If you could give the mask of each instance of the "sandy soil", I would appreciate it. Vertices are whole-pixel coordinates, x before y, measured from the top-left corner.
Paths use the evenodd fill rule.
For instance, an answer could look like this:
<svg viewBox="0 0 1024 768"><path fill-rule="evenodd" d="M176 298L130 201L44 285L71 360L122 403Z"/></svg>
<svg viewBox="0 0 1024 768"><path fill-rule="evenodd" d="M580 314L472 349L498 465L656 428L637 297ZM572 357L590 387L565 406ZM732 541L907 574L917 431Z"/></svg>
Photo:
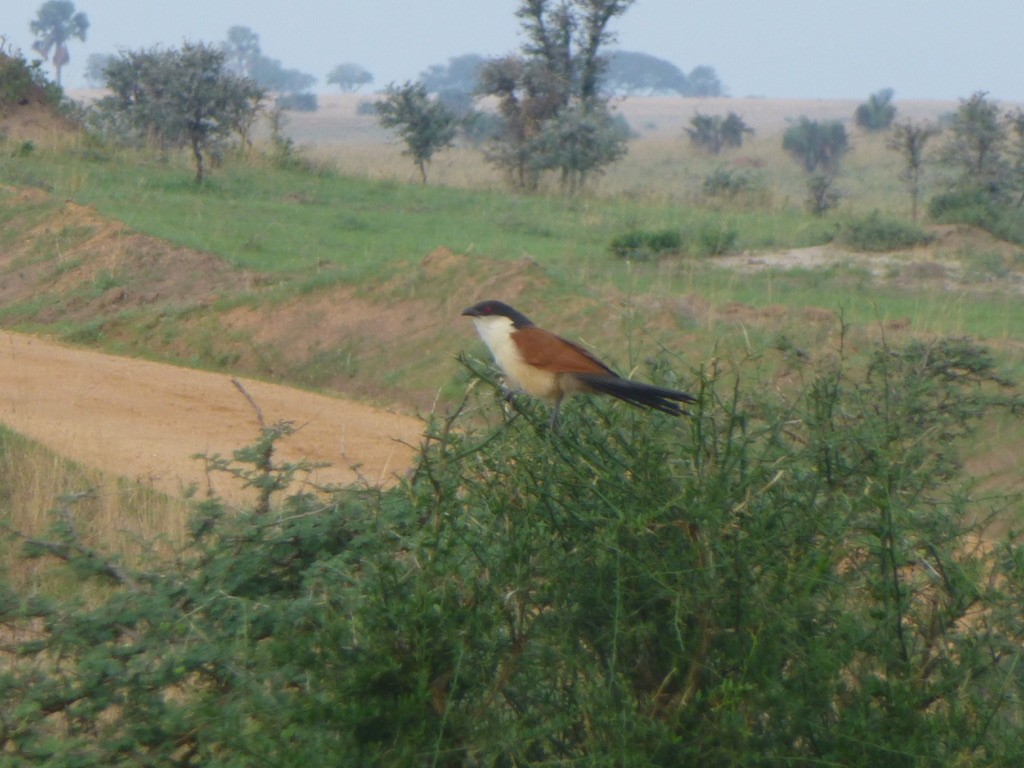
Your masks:
<svg viewBox="0 0 1024 768"><path fill-rule="evenodd" d="M197 453L228 455L251 442L260 434L257 412L228 376L68 347L26 335L0 331L0 422L83 464L138 480L172 495L195 483L203 494L211 488L235 504L252 497L224 475L207 476L204 462L190 457ZM331 467L318 470L311 479L318 483L350 483L361 477L374 484L389 484L408 468L424 427L419 420L358 403L251 380L238 380L261 411L267 425L283 420L292 421L298 430L279 444L277 461L305 460L331 463Z"/></svg>

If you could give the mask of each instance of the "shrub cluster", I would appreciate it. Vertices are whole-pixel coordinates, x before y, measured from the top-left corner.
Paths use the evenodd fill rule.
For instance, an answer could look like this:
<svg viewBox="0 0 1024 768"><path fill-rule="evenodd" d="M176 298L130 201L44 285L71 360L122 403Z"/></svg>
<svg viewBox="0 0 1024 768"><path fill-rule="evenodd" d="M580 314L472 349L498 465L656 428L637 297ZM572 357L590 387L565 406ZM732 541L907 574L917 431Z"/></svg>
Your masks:
<svg viewBox="0 0 1024 768"><path fill-rule="evenodd" d="M618 257L634 260L649 260L663 255L685 253L700 256L722 255L734 249L738 234L735 226L717 221L707 221L691 230L682 231L675 229L653 230L631 230L612 239L610 246L611 252Z"/></svg>
<svg viewBox="0 0 1024 768"><path fill-rule="evenodd" d="M56 107L62 99L62 92L59 86L47 80L42 68L42 62L37 60L29 65L21 55L11 55L0 53L0 115L13 106L26 104L33 100Z"/></svg>
<svg viewBox="0 0 1024 768"><path fill-rule="evenodd" d="M1011 541L979 541L998 500L975 501L961 473L958 446L991 410L1021 404L1015 390L997 375L987 352L962 339L873 350L867 364L854 368L841 358L804 371L805 386L785 398L744 383L745 366L686 382L700 397L691 417L679 420L598 402L573 404L555 435L533 403L504 402L497 387L471 387L483 414L505 414L487 426L457 416L431 426L414 474L397 489L300 494L270 503L297 467L273 464L274 429L222 467L243 472L264 494L253 510L233 514L216 501L199 505L186 545L170 560L129 567L81 544L69 510L57 515L50 539L29 541L29 555L54 557L78 577L106 585L91 598L0 592L4 663L0 673L0 755L11 764L98 766L380 765L511 766L861 765L1020 765L1024 759L1024 550ZM662 369L653 378L678 386ZM470 361L475 377L491 375Z"/></svg>
<svg viewBox="0 0 1024 768"><path fill-rule="evenodd" d="M927 244L932 240L932 236L917 225L904 220L883 216L878 210L867 215L851 219L842 228L839 239L847 245L862 251L881 252L905 249Z"/></svg>
<svg viewBox="0 0 1024 768"><path fill-rule="evenodd" d="M680 231L675 229L649 230L634 229L617 236L611 240L610 248L613 254L621 258L636 260L646 260L667 253L679 252L682 246L682 236Z"/></svg>
<svg viewBox="0 0 1024 768"><path fill-rule="evenodd" d="M749 173L720 166L706 176L702 184L702 192L704 196L711 198L733 198L760 190L764 187L760 179L756 179Z"/></svg>
<svg viewBox="0 0 1024 768"><path fill-rule="evenodd" d="M929 215L938 222L965 224L983 229L1000 238L1019 245L1024 245L1024 211L1018 206L1008 206L1001 204L997 198L985 190L969 187L960 187L934 196L929 203Z"/></svg>

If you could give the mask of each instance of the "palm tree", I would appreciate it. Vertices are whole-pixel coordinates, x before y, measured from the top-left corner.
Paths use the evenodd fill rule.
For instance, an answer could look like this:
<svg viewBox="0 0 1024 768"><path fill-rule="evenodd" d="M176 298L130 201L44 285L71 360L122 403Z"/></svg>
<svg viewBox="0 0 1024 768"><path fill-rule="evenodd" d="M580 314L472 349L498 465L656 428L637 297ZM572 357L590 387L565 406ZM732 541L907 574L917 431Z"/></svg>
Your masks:
<svg viewBox="0 0 1024 768"><path fill-rule="evenodd" d="M60 85L62 68L69 62L70 58L67 47L67 42L74 37L84 42L89 23L85 14L80 12L76 13L73 3L69 0L48 0L37 10L37 18L30 22L30 31L38 37L31 47L52 63L54 68L56 84Z"/></svg>
<svg viewBox="0 0 1024 768"><path fill-rule="evenodd" d="M879 91L869 96L868 101L858 106L854 116L856 124L868 131L878 131L888 129L894 121L897 110L891 102L894 92L890 87Z"/></svg>

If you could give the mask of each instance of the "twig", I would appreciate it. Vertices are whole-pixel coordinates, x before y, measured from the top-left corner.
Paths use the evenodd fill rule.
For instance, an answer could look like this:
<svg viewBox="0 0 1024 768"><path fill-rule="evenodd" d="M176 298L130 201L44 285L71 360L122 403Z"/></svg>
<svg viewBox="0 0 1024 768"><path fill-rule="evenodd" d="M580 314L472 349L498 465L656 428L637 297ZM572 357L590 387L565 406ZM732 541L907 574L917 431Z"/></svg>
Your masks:
<svg viewBox="0 0 1024 768"><path fill-rule="evenodd" d="M258 423L262 431L266 429L266 423L261 409L252 396L248 392L239 379L235 377L231 377L230 381L249 403L256 415Z"/></svg>

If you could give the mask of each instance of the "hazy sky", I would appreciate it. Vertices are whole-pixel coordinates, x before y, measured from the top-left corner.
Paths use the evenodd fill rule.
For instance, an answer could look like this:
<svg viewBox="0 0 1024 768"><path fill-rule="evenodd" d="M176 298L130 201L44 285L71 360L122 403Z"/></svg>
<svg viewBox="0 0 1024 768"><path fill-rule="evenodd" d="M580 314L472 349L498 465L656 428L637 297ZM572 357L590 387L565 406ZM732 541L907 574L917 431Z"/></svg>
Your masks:
<svg viewBox="0 0 1024 768"><path fill-rule="evenodd" d="M999 100L1024 102L1024 0L666 0L639 0L613 24L619 48L642 51L669 60L686 72L699 64L712 65L731 95L806 98L862 98L883 87L895 88L897 98L957 99L983 89ZM375 74L374 87L415 78L428 66L462 53L503 54L520 47L516 0L164 0L75 0L76 8L87 15L91 24L85 44L73 40L65 87L83 87L82 70L88 54L194 41L224 41L229 26L246 25L258 35L263 54L320 79L316 90L328 90L324 77L339 62L354 61ZM27 27L43 0L0 0L0 33L30 56L32 37Z"/></svg>

